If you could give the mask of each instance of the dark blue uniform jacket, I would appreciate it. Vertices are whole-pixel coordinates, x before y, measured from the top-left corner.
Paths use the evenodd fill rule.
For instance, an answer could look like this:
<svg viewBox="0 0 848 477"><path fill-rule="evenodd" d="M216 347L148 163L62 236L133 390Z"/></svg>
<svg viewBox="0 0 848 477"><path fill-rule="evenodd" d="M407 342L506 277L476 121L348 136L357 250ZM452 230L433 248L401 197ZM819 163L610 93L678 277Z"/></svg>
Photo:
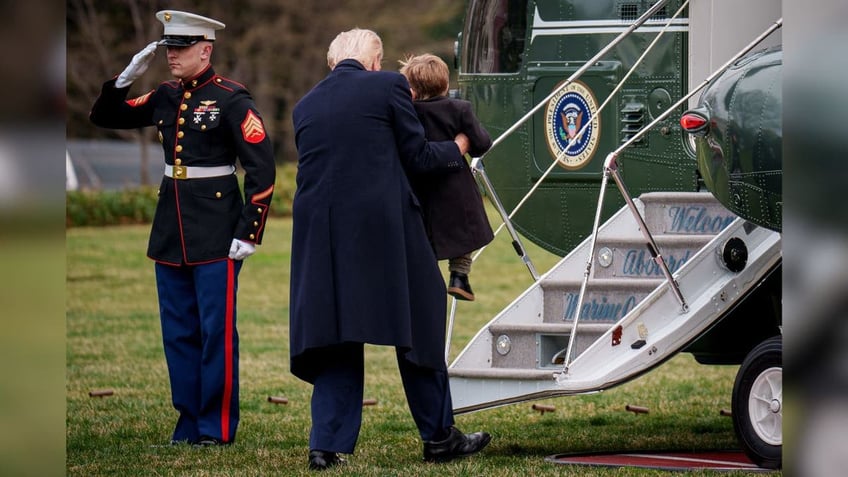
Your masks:
<svg viewBox="0 0 848 477"><path fill-rule="evenodd" d="M257 244L261 243L273 190L276 170L271 142L249 92L240 84L218 75L209 67L193 80L163 82L157 89L137 98L126 100L129 88L115 88L115 79L106 82L91 111L90 118L96 125L107 128L124 129L156 126L163 147L165 164L188 166L218 166L235 165L238 158L245 172L243 198L235 175L197 179L175 179L163 176L159 191L159 198L149 241L148 256L157 261L172 265L204 263L226 259L233 238Z"/></svg>

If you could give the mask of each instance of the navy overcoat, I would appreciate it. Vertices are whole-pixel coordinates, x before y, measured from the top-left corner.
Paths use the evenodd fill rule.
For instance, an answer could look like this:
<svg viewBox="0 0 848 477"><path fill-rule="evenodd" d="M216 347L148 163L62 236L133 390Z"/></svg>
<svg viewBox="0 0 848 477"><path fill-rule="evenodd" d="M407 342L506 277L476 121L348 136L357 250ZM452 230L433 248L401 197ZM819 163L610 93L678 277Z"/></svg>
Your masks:
<svg viewBox="0 0 848 477"><path fill-rule="evenodd" d="M298 155L297 188L293 203L293 227L290 290L290 338L291 372L300 378L313 383L316 366L324 359L317 348L344 342L353 342L395 346L408 350L406 358L421 366L444 370L446 288L424 228L420 207L405 174L405 169L417 172L462 168L463 159L454 142L428 142L415 112L407 79L397 72L367 71L357 60L344 60L296 104L292 114Z"/></svg>

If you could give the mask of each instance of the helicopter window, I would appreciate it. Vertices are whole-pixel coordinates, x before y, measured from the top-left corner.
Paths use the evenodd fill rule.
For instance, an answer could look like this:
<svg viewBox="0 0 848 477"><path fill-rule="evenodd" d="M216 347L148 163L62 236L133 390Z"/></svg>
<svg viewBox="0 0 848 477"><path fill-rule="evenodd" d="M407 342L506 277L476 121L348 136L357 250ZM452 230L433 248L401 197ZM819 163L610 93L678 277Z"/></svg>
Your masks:
<svg viewBox="0 0 848 477"><path fill-rule="evenodd" d="M467 32L462 36L465 38L463 60L466 73L511 73L518 72L521 66L525 42L527 2L518 0L472 0L468 13Z"/></svg>

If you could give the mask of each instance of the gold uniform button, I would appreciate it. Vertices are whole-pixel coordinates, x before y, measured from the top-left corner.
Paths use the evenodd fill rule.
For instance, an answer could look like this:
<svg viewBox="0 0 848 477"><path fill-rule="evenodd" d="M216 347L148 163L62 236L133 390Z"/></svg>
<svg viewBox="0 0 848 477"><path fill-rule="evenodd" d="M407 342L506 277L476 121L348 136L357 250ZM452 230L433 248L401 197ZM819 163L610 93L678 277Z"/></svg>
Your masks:
<svg viewBox="0 0 848 477"><path fill-rule="evenodd" d="M222 81L222 79L220 78L216 78L216 82L219 83L223 82Z"/></svg>
<svg viewBox="0 0 848 477"><path fill-rule="evenodd" d="M183 148L181 145L177 145L175 148L175 151L178 152L182 152Z"/></svg>
<svg viewBox="0 0 848 477"><path fill-rule="evenodd" d="M261 208L257 208L257 212L261 214L263 211L263 209Z"/></svg>
<svg viewBox="0 0 848 477"><path fill-rule="evenodd" d="M159 125L162 125L163 124L163 120L160 119L158 122Z"/></svg>
<svg viewBox="0 0 848 477"><path fill-rule="evenodd" d="M178 159L175 159L175 165L181 165L181 161L182 162L180 158L176 158Z"/></svg>
<svg viewBox="0 0 848 477"><path fill-rule="evenodd" d="M197 80L193 80L192 83L192 87L196 87L198 83L198 81Z"/></svg>
<svg viewBox="0 0 848 477"><path fill-rule="evenodd" d="M191 97L191 93L189 92L185 92L184 94L184 98L186 99L190 99Z"/></svg>
<svg viewBox="0 0 848 477"><path fill-rule="evenodd" d="M249 237L252 241L253 240L255 239L255 235L254 234L250 234Z"/></svg>
<svg viewBox="0 0 848 477"><path fill-rule="evenodd" d="M254 221L254 226L257 227L259 226L259 222L258 221Z"/></svg>
<svg viewBox="0 0 848 477"><path fill-rule="evenodd" d="M201 125L201 130L205 130L207 127L205 124L203 125Z"/></svg>
<svg viewBox="0 0 848 477"><path fill-rule="evenodd" d="M216 192L215 194L216 198L220 198L222 197L222 193L220 192Z"/></svg>
<svg viewBox="0 0 848 477"><path fill-rule="evenodd" d="M183 111L187 110L188 106L188 105L184 103L180 105L180 110Z"/></svg>
<svg viewBox="0 0 848 477"><path fill-rule="evenodd" d="M183 131L179 131L177 135L178 138L181 139L184 137L184 133Z"/></svg>
<svg viewBox="0 0 848 477"><path fill-rule="evenodd" d="M179 125L183 125L185 122L185 118L181 118L183 117L179 118L178 123Z"/></svg>

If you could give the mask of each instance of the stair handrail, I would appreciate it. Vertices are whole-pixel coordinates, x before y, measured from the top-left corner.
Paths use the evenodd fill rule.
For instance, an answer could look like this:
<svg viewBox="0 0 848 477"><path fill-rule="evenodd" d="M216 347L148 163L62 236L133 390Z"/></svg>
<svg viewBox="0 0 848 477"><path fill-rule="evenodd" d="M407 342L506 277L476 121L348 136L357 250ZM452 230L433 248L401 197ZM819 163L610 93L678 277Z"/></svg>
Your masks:
<svg viewBox="0 0 848 477"><path fill-rule="evenodd" d="M598 202L591 236L589 252L574 319L572 331L563 365L562 375L568 375L571 358L572 349L583 302L589 275L591 271L596 244L605 192L609 176L613 178L646 241L646 245L654 261L662 271L669 287L675 297L681 305L681 313L688 313L688 305L680 290L679 285L672 275L653 237L623 181L618 170L618 155L625 149L640 139L657 124L662 121L682 104L712 81L776 30L782 26L782 17L773 23L763 32L694 88L615 150L608 154L605 161Z"/></svg>

